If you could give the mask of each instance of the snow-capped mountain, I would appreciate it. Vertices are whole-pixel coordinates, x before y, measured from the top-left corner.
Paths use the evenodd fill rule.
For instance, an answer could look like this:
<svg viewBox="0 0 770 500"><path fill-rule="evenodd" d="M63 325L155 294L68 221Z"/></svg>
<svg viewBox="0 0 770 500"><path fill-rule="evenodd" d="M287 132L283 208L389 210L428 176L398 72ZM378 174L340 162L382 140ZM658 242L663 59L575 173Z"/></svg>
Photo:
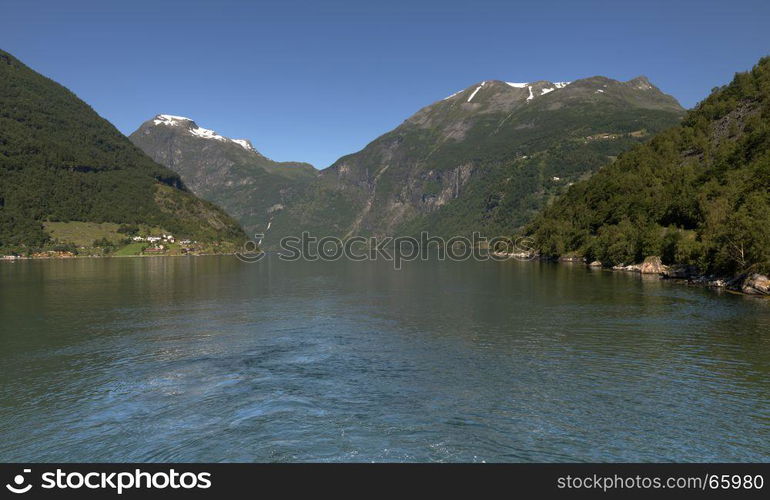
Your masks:
<svg viewBox="0 0 770 500"><path fill-rule="evenodd" d="M221 135L212 130L206 129L199 126L191 119L186 117L171 115L159 114L152 120L153 124L157 126L178 127L194 136L206 139L210 139L225 142L231 142L236 144L249 151L257 152L256 151L250 141L246 139L232 139Z"/></svg>
<svg viewBox="0 0 770 500"><path fill-rule="evenodd" d="M554 90L563 88L572 82L555 82L551 84L550 82L521 83L517 82L503 82L512 88L527 89L528 95L526 98L527 101L534 99L538 95L544 95ZM471 102L478 92L487 85L487 81L483 81L478 85L468 97L466 102ZM456 92L445 98L442 100L447 100L464 93L466 89ZM536 91L532 89L537 85L538 87ZM538 85L544 83L547 85Z"/></svg>
<svg viewBox="0 0 770 500"><path fill-rule="evenodd" d="M203 198L218 204L239 221L249 233L264 231L272 216L272 209L285 205L298 189L317 177L317 172L310 164L298 162L276 162L266 157L256 150L249 140L228 138L212 130L201 127L191 118L167 114L159 114L144 123L129 137L133 143L159 163L177 172L187 187Z"/></svg>
<svg viewBox="0 0 770 500"><path fill-rule="evenodd" d="M543 80L524 82L485 80L454 93L419 110L394 130L376 138L361 151L342 157L325 170L298 202L277 217L273 226L274 236L306 229L324 236L413 234L421 229L452 236L478 230L511 235L554 195L581 177L587 176L625 150L662 129L677 124L684 111L674 98L663 93L642 76L625 82L598 76L579 80L554 82Z"/></svg>

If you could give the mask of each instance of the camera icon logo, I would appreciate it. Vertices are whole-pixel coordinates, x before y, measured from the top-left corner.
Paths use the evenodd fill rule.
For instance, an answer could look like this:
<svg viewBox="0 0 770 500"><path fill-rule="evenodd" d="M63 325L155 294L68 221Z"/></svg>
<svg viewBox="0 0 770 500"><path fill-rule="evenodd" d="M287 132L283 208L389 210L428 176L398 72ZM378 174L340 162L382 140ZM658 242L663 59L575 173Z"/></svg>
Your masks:
<svg viewBox="0 0 770 500"><path fill-rule="evenodd" d="M235 253L236 258L245 263L254 263L260 261L265 255L264 251L260 247L264 234L262 233L258 233L253 240L246 241L243 245L241 251Z"/></svg>
<svg viewBox="0 0 770 500"><path fill-rule="evenodd" d="M31 483L24 486L26 479L23 474L19 474L14 477L12 484L10 483L6 484L6 488L13 493L18 494L23 494L28 492L32 487ZM31 473L31 469L24 469L23 472L25 474Z"/></svg>

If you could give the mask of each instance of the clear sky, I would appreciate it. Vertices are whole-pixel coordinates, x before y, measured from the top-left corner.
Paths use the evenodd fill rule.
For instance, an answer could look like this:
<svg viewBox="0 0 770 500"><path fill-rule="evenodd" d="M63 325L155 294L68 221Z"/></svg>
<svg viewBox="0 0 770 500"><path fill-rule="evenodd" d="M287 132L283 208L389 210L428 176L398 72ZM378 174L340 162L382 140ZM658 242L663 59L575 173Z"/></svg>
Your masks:
<svg viewBox="0 0 770 500"><path fill-rule="evenodd" d="M0 46L39 72L64 84L127 135L157 113L184 115L226 136L250 139L260 152L277 160L307 161L322 169L342 155L356 151L422 107L481 80L533 81L542 79L561 81L596 75L626 80L642 74L690 108L714 87L728 82L736 71L749 69L761 56L770 54L770 0L632 1L420 1L253 1L215 0L155 1L2 0L0 7Z"/></svg>

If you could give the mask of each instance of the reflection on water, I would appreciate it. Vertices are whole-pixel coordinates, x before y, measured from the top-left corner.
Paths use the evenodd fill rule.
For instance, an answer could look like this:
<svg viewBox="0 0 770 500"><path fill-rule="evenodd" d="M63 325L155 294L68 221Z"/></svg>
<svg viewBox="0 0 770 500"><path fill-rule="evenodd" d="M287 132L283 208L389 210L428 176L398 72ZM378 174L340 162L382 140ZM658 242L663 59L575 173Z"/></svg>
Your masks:
<svg viewBox="0 0 770 500"><path fill-rule="evenodd" d="M766 461L770 459L770 302L687 287L633 275L538 263L409 263L399 272L384 263L283 263L272 257L253 265L228 257L96 259L3 263L0 267L0 461Z"/></svg>

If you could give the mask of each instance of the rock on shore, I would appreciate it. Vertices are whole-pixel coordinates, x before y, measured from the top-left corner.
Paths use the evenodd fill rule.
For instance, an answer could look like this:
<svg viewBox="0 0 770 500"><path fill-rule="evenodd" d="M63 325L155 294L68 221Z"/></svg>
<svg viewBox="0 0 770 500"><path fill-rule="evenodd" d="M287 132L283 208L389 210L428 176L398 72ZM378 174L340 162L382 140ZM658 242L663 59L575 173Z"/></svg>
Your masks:
<svg viewBox="0 0 770 500"><path fill-rule="evenodd" d="M658 274L664 279L681 280L691 284L716 288L725 288L751 295L770 296L770 277L757 273L743 274L730 279L705 274L696 266L689 265L669 266L664 265L660 257L656 256L649 256L640 264L621 264L611 267L616 271L636 272L643 274ZM590 267L602 267L603 265L600 261L596 260L586 264ZM559 260L564 261L576 261L577 257L567 257Z"/></svg>
<svg viewBox="0 0 770 500"><path fill-rule="evenodd" d="M662 262L661 258L657 256L648 256L641 265L639 269L642 274L662 274L666 272L667 268Z"/></svg>
<svg viewBox="0 0 770 500"><path fill-rule="evenodd" d="M770 295L770 280L767 276L756 273L746 275L740 282L740 291L747 294L756 295Z"/></svg>

